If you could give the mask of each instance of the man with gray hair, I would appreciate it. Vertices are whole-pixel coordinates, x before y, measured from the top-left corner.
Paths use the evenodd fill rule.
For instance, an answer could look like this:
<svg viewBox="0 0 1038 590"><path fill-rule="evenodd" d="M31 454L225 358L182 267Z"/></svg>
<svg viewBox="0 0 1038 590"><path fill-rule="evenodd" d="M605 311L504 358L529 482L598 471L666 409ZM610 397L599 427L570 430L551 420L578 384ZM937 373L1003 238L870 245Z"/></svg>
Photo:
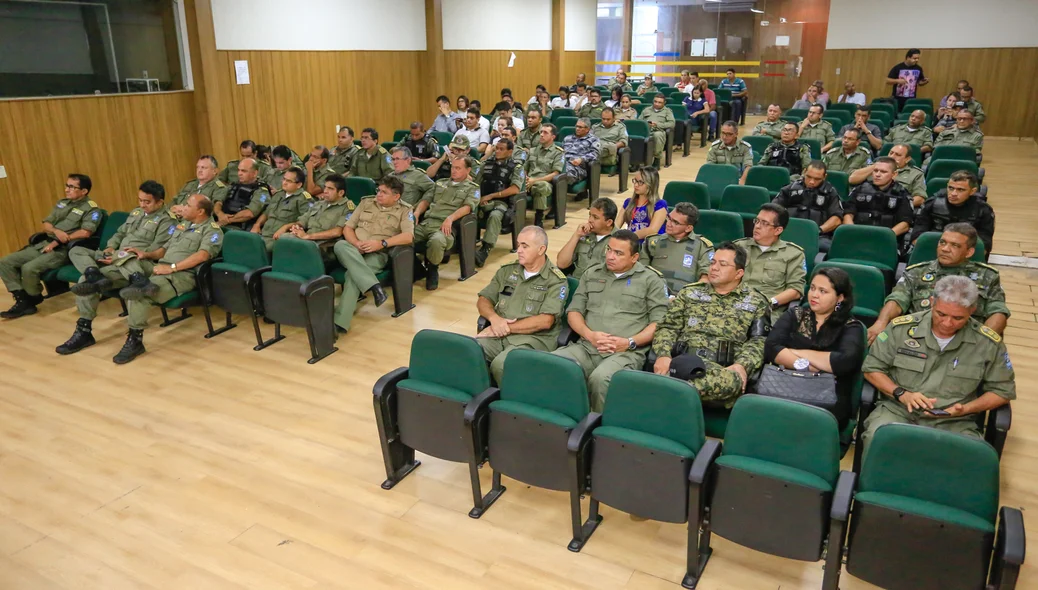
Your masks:
<svg viewBox="0 0 1038 590"><path fill-rule="evenodd" d="M526 226L518 236L518 260L502 266L488 285L478 294L477 307L481 317L480 330L476 337L482 348L492 376L499 385L502 381L505 358L511 350L522 348L549 352L555 350L569 293L567 278L546 256L548 241L546 232L538 226Z"/></svg>
<svg viewBox="0 0 1038 590"><path fill-rule="evenodd" d="M566 173L571 179L571 184L584 180L588 174L587 165L599 159L600 150L600 140L594 135L590 133L591 128L590 119L585 116L577 120L575 131L575 135L571 135L565 138L564 145L564 156L566 164Z"/></svg>
<svg viewBox="0 0 1038 590"><path fill-rule="evenodd" d="M907 423L931 427L980 438L976 416L1004 405L1016 397L1014 371L1004 342L998 333L971 317L976 307L979 296L977 285L966 276L947 276L936 282L930 308L920 313L898 317L876 338L862 368L865 378L878 390L880 399L865 422L864 445L868 445L877 429L889 423Z"/></svg>
<svg viewBox="0 0 1038 590"><path fill-rule="evenodd" d="M401 145L390 149L393 171L388 176L397 178L403 183L404 187L401 199L406 203L413 207L435 189L435 183L427 175L425 171L417 169L413 164L412 153L409 148Z"/></svg>

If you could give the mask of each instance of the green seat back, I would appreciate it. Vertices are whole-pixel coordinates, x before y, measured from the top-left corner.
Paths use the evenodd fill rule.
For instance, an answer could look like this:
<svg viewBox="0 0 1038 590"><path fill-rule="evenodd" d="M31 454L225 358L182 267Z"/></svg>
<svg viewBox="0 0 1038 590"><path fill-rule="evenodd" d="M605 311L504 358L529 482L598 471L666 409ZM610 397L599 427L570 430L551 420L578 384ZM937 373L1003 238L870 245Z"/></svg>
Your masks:
<svg viewBox="0 0 1038 590"><path fill-rule="evenodd" d="M910 151L909 153L913 161L917 166L921 164L922 158L921 146L917 144L907 144ZM878 153L879 156L887 156L895 144L891 142L885 142L881 147Z"/></svg>
<svg viewBox="0 0 1038 590"><path fill-rule="evenodd" d="M827 116L823 117L822 120L823 121L829 122L834 131L834 132L838 134L840 129L845 125L841 117L832 116L827 114Z"/></svg>
<svg viewBox="0 0 1038 590"><path fill-rule="evenodd" d="M815 267L815 273L820 269L830 267L839 268L847 272L852 282L855 305L856 315L860 312L871 317L877 317L883 306L886 295L885 279L882 273L875 267L860 264L844 262L831 262L827 261L819 264Z"/></svg>
<svg viewBox="0 0 1038 590"><path fill-rule="evenodd" d="M770 194L766 188L755 186L729 185L723 192L719 210L756 215L763 204L770 202Z"/></svg>
<svg viewBox="0 0 1038 590"><path fill-rule="evenodd" d="M346 195L355 205L360 203L361 199L368 196L375 196L377 188L375 181L369 178L361 177L348 177L346 180Z"/></svg>
<svg viewBox="0 0 1038 590"><path fill-rule="evenodd" d="M435 131L430 133L440 147L445 149L453 139L453 134L447 132Z"/></svg>
<svg viewBox="0 0 1038 590"><path fill-rule="evenodd" d="M739 398L732 409L725 434L723 455L743 457L780 465L805 472L823 480L832 488L835 484L839 473L840 450L838 424L834 416L824 409L776 398L756 395L744 395Z"/></svg>
<svg viewBox="0 0 1038 590"><path fill-rule="evenodd" d="M586 382L582 369L572 360L545 352L523 349L510 351L505 361L504 374L501 385L501 401L522 404L562 414L575 422L582 420L590 411Z"/></svg>
<svg viewBox="0 0 1038 590"><path fill-rule="evenodd" d="M738 183L740 179L740 172L738 168L733 165L727 164L702 164L699 169L696 176L696 181L705 184L708 188L710 198L711 208L716 208L719 204L725 188L729 185Z"/></svg>
<svg viewBox="0 0 1038 590"><path fill-rule="evenodd" d="M977 175L979 169L975 160L941 159L942 160L931 161L926 173L927 180L934 178L941 177L950 178L953 173L960 171L966 171Z"/></svg>
<svg viewBox="0 0 1038 590"><path fill-rule="evenodd" d="M710 198L709 189L706 184L699 182L677 181L671 181L664 187L663 198L667 203L670 208L681 202L689 202L695 205L699 210L710 209Z"/></svg>
<svg viewBox="0 0 1038 590"><path fill-rule="evenodd" d="M575 135L575 126L569 126L565 127L559 127L556 141L562 143L568 136Z"/></svg>
<svg viewBox="0 0 1038 590"><path fill-rule="evenodd" d="M568 308L573 296L579 285L579 278L568 276L567 281L568 288L567 295L564 306L564 309Z"/></svg>
<svg viewBox="0 0 1038 590"><path fill-rule="evenodd" d="M423 329L414 336L411 346L408 373L408 379L429 383L456 390L470 397L474 397L490 387L490 380L481 346L471 337L449 332L427 329Z"/></svg>
<svg viewBox="0 0 1038 590"><path fill-rule="evenodd" d="M665 89L671 88L670 87L669 83L660 81L655 81L655 86L660 89L660 92L663 92L664 88Z"/></svg>
<svg viewBox="0 0 1038 590"><path fill-rule="evenodd" d="M885 136L890 127L889 123L885 120L881 119L871 118L868 121L868 123L876 126L880 129L881 133Z"/></svg>
<svg viewBox="0 0 1038 590"><path fill-rule="evenodd" d="M644 121L640 120L625 120L624 124L630 137L637 137L646 138L651 137L648 124Z"/></svg>
<svg viewBox="0 0 1038 590"><path fill-rule="evenodd" d="M717 101L730 101L732 98L732 91L729 89L718 88L714 90L715 97Z"/></svg>
<svg viewBox="0 0 1038 590"><path fill-rule="evenodd" d="M842 201L846 201L849 197L849 173L840 171L827 171L827 180L834 186Z"/></svg>
<svg viewBox="0 0 1038 590"><path fill-rule="evenodd" d="M420 160L412 160L412 165L416 168L425 171L431 166L431 163L426 161Z"/></svg>
<svg viewBox="0 0 1038 590"><path fill-rule="evenodd" d="M676 93L683 94L677 87L671 87L660 87L660 93L668 97Z"/></svg>
<svg viewBox="0 0 1038 590"><path fill-rule="evenodd" d="M917 239L908 262L908 266L931 261L936 259L936 251L942 232L934 231L921 234ZM970 259L977 262L984 262L986 252L986 248L984 242L978 239L976 243L974 255Z"/></svg>
<svg viewBox="0 0 1038 590"><path fill-rule="evenodd" d="M251 232L235 231L225 233L221 254L224 264L234 265L251 270L268 266L270 261L265 244L261 236Z"/></svg>
<svg viewBox="0 0 1038 590"><path fill-rule="evenodd" d="M324 265L317 242L302 240L276 240L273 252L272 273L281 278L303 282L325 275Z"/></svg>
<svg viewBox="0 0 1038 590"><path fill-rule="evenodd" d="M779 117L782 121L786 122L790 122L799 125L803 121L803 117L798 117L786 114L784 114Z"/></svg>
<svg viewBox="0 0 1038 590"><path fill-rule="evenodd" d="M579 118L575 116L566 116L562 117L554 118L553 122L558 128L565 127L575 127L577 122Z"/></svg>
<svg viewBox="0 0 1038 590"><path fill-rule="evenodd" d="M398 142L394 141L390 141L392 142L383 142L379 145L388 151L392 149L396 146Z"/></svg>
<svg viewBox="0 0 1038 590"><path fill-rule="evenodd" d="M782 115L797 118L800 122L807 118L808 114L808 109L794 109L790 108Z"/></svg>
<svg viewBox="0 0 1038 590"><path fill-rule="evenodd" d="M942 190L946 189L949 178L947 177L935 177L927 179L926 183L927 197L932 197Z"/></svg>
<svg viewBox="0 0 1038 590"><path fill-rule="evenodd" d="M754 166L749 169L746 178L746 186L758 186L766 188L771 194L775 194L782 188L791 183L789 171L785 168L777 166Z"/></svg>
<svg viewBox="0 0 1038 590"><path fill-rule="evenodd" d="M99 235L99 249L105 249L109 240L113 237L120 227L125 223L129 216L129 212L117 211L113 211L104 219L104 223L101 227L101 231Z"/></svg>
<svg viewBox="0 0 1038 590"><path fill-rule="evenodd" d="M819 251L819 239L820 233L819 226L812 220L791 217L788 225L783 231L781 235L782 240L793 243L803 248L808 272L811 272L816 257Z"/></svg>
<svg viewBox="0 0 1038 590"><path fill-rule="evenodd" d="M711 210L701 210L699 223L695 227L696 233L709 239L715 246L724 241L734 241L744 237L743 223L740 215L731 212Z"/></svg>
<svg viewBox="0 0 1038 590"><path fill-rule="evenodd" d="M958 434L920 426L901 424L890 424L880 427L874 434L862 466L858 486L858 492L885 494L934 503L970 514L993 525L997 515L999 494L999 461L997 453L988 443Z"/></svg>
<svg viewBox="0 0 1038 590"><path fill-rule="evenodd" d="M876 226L856 225L841 225L836 229L828 255L828 259L835 261L859 261L863 263L871 263L892 271L897 269L898 256L897 239L893 231L889 228Z"/></svg>
<svg viewBox="0 0 1038 590"><path fill-rule="evenodd" d="M407 138L410 134L410 129L403 129L394 131L393 140L394 143L398 143L402 141Z"/></svg>
<svg viewBox="0 0 1038 590"><path fill-rule="evenodd" d="M631 106L637 111L639 115L647 108L652 106L649 104L639 103ZM625 120L625 123L630 123L632 120Z"/></svg>
<svg viewBox="0 0 1038 590"><path fill-rule="evenodd" d="M931 157L931 163L941 160L958 160L975 161L976 151L974 147L962 145L940 145L934 147Z"/></svg>
<svg viewBox="0 0 1038 590"><path fill-rule="evenodd" d="M846 112L853 118L853 114L857 111L858 105L853 103L831 103L825 113Z"/></svg>
<svg viewBox="0 0 1038 590"><path fill-rule="evenodd" d="M812 159L821 159L821 151L822 145L820 141L816 139L805 138L800 140L803 143L809 146L810 150L810 154Z"/></svg>
<svg viewBox="0 0 1038 590"><path fill-rule="evenodd" d="M551 119L552 123L557 125L558 120L563 117L575 117L576 113L574 109L566 108L559 108L553 110L551 114Z"/></svg>
<svg viewBox="0 0 1038 590"><path fill-rule="evenodd" d="M643 104L651 104L657 95L661 93L654 91L650 91L643 94L640 98Z"/></svg>
<svg viewBox="0 0 1038 590"><path fill-rule="evenodd" d="M854 118L854 111L844 110L827 110L824 116L840 120L842 124L838 127L834 127L834 131L838 132L840 128L853 122Z"/></svg>
<svg viewBox="0 0 1038 590"><path fill-rule="evenodd" d="M772 137L764 135L747 135L740 138L751 146L753 155L753 161L755 164L759 161L769 145L775 141Z"/></svg>
<svg viewBox="0 0 1038 590"><path fill-rule="evenodd" d="M894 115L885 111L873 111L870 115L870 121L875 120L882 121L885 126L889 128L894 120Z"/></svg>
<svg viewBox="0 0 1038 590"><path fill-rule="evenodd" d="M676 121L689 121L690 119L688 112L686 107L681 103L672 104L668 103L668 106L672 112Z"/></svg>
<svg viewBox="0 0 1038 590"><path fill-rule="evenodd" d="M610 383L602 418L602 427L624 429L667 439L678 443L695 455L705 443L705 428L702 408L697 389L686 381L646 372L627 369L614 374ZM623 437L633 442L638 442L638 436Z"/></svg>
<svg viewBox="0 0 1038 590"><path fill-rule="evenodd" d="M929 106L932 111L934 106L934 102L932 98L913 98L905 100L905 105L906 111L910 105L924 105ZM918 108L917 106L912 108Z"/></svg>
<svg viewBox="0 0 1038 590"><path fill-rule="evenodd" d="M889 103L873 101L870 105L870 111L873 116L877 113L882 112L887 113L891 120L898 113L895 105Z"/></svg>

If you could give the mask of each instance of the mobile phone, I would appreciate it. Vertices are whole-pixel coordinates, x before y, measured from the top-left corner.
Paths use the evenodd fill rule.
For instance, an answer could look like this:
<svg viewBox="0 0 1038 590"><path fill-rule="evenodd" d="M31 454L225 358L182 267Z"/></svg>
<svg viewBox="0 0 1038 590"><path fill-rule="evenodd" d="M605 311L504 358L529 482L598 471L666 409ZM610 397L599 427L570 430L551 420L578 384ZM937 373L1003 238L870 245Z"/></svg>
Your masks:
<svg viewBox="0 0 1038 590"><path fill-rule="evenodd" d="M947 417L952 415L948 412L941 409L934 408L932 409L928 409L924 411L934 416L941 417Z"/></svg>

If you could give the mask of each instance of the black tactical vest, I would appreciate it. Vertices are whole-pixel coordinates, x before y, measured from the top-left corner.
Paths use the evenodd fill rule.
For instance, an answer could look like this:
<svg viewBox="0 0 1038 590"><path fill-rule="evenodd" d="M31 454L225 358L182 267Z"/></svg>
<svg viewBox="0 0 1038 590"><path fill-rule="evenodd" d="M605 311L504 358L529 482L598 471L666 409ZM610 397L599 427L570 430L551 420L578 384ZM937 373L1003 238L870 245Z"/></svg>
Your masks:
<svg viewBox="0 0 1038 590"><path fill-rule="evenodd" d="M414 158L425 159L435 157L438 155L435 151L436 146L425 137L419 141L415 141L409 137L400 145L408 148ZM429 147L432 147L434 151L430 152Z"/></svg>
<svg viewBox="0 0 1038 590"><path fill-rule="evenodd" d="M673 262L654 266L663 276L671 295L675 295L686 285L698 281L699 277L696 271L697 263L694 259L694 255L700 239L697 235L694 239L688 239L678 244L667 238L660 238L657 243L655 257L665 253L668 259L683 260L685 256L693 257L693 262L690 266L676 266Z"/></svg>
<svg viewBox="0 0 1038 590"><path fill-rule="evenodd" d="M896 182L892 182L886 191L879 190L872 182L868 181L862 184L853 197L856 205L856 212L854 216L854 224L878 226L893 228L896 223L897 213L902 196L896 193L898 188L907 195L907 191Z"/></svg>
<svg viewBox="0 0 1038 590"><path fill-rule="evenodd" d="M943 231L944 227L950 223L965 222L975 226L980 217L981 208L979 204L979 200L975 195L969 198L965 204L953 208L948 201L946 189L942 189L935 195L931 213L932 220L931 231Z"/></svg>
<svg viewBox="0 0 1038 590"><path fill-rule="evenodd" d="M225 214L232 215L237 213L246 208L249 204L255 191L267 185L258 182L251 184L243 184L235 183L230 186L226 197L223 202L222 209Z"/></svg>
<svg viewBox="0 0 1038 590"><path fill-rule="evenodd" d="M500 192L511 186L511 178L514 171L518 164L514 159L510 158L502 162L492 159L484 164L483 173L480 189L482 195Z"/></svg>
<svg viewBox="0 0 1038 590"><path fill-rule="evenodd" d="M768 165L778 166L786 168L793 175L798 175L802 174L803 165L800 153L802 145L799 141L795 141L792 145L787 146L781 142L775 142L768 147L769 157Z"/></svg>
<svg viewBox="0 0 1038 590"><path fill-rule="evenodd" d="M802 181L798 180L790 188L789 197L787 201L787 206L792 216L803 219L810 219L820 226L828 220L827 207L828 195L822 190L826 187L825 183L814 189L808 188Z"/></svg>

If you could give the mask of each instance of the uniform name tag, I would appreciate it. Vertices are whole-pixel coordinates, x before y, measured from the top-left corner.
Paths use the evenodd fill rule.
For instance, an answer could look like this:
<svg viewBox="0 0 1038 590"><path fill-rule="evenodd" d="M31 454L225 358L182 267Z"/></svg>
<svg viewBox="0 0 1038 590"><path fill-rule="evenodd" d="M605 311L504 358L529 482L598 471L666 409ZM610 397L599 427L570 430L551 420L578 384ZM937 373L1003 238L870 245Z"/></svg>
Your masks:
<svg viewBox="0 0 1038 590"><path fill-rule="evenodd" d="M928 358L926 353L908 348L897 348L897 354L901 354L912 357L917 358L924 359Z"/></svg>
<svg viewBox="0 0 1038 590"><path fill-rule="evenodd" d="M688 268L692 267L694 260L694 256L690 254L685 254L683 257L682 266Z"/></svg>

